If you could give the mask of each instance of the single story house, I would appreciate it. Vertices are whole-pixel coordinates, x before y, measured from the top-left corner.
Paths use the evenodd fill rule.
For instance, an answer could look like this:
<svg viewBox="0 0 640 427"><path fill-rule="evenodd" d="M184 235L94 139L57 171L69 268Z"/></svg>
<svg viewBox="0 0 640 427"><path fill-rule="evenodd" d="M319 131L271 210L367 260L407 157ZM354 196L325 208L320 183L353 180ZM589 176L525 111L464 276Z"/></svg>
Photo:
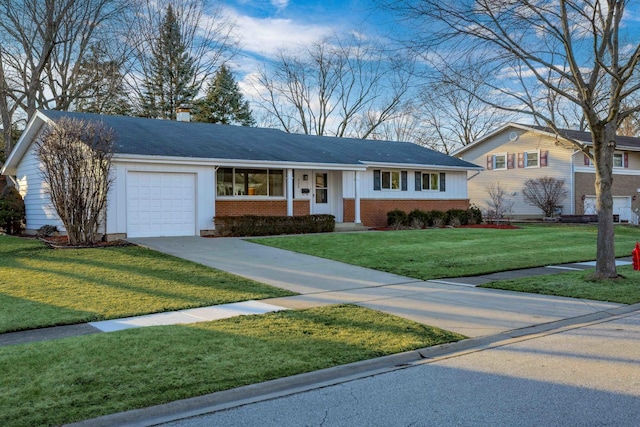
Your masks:
<svg viewBox="0 0 640 427"><path fill-rule="evenodd" d="M423 210L459 208L466 209L469 205L467 194L467 172L481 170L480 166L410 143L353 139L291 134L275 129L236 126L54 111L38 111L30 121L2 170L2 174L13 176L25 201L27 231L32 233L45 224L62 227L46 193L34 144L45 125L53 125L63 117L101 122L115 132L115 145L112 167L114 182L109 193L104 233L109 238L193 235L211 235L215 231L214 217L252 214L289 216L312 214L332 214L338 223L347 222L372 226L386 225L386 212L398 208L407 211L418 208Z"/></svg>
<svg viewBox="0 0 640 427"><path fill-rule="evenodd" d="M507 196L507 201L513 203L512 214L514 218L541 218L541 210L525 201L522 191L526 180L547 176L564 180L568 195L557 209L564 215L595 215L595 168L588 157L569 142L569 138L591 146L591 133L574 130L560 130L563 137L544 127L511 123L502 127L453 153L459 159L486 166L484 171L470 171L468 187L470 202L485 210L489 197L486 188L493 183L499 183ZM640 190L640 138L618 136L613 168L613 191L614 213L620 221L637 223L640 204L638 197Z"/></svg>

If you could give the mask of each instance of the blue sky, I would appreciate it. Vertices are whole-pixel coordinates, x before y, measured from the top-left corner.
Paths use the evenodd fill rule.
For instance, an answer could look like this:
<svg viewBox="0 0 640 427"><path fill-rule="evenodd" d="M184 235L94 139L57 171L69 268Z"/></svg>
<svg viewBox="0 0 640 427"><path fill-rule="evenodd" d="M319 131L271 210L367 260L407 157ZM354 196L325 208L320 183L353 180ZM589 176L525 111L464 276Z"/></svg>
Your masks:
<svg viewBox="0 0 640 427"><path fill-rule="evenodd" d="M325 36L340 34L356 33L368 37L376 37L386 33L391 17L379 10L371 0L323 1L261 0L234 0L223 2L225 13L236 23L236 31L240 38L240 46L243 54L235 59L234 70L242 74L252 71L256 60L272 58L280 49L292 49L309 44Z"/></svg>

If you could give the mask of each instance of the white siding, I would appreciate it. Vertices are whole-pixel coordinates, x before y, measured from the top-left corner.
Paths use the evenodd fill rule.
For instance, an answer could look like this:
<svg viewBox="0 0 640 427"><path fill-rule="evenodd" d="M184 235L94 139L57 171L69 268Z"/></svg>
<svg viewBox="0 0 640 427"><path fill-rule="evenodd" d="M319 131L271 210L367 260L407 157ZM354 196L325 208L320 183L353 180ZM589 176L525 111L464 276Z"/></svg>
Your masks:
<svg viewBox="0 0 640 427"><path fill-rule="evenodd" d="M50 198L45 190L43 181L41 168L35 152L35 145L32 145L19 164L17 168L16 178L18 185L18 189L24 200L26 213L26 226L27 232L34 232L44 225L55 225L59 231L64 231L63 225L51 203Z"/></svg>
<svg viewBox="0 0 640 427"><path fill-rule="evenodd" d="M413 199L418 200L463 200L467 199L467 171L443 171L427 169L418 170L416 169L401 169L407 171L407 191L395 190L374 190L374 170L391 170L383 168L372 168L360 173L360 180L361 190L360 195L361 199L402 199L409 200ZM446 173L445 191L415 190L415 172L417 171L424 173ZM355 172L347 171L343 173L343 192L345 198L355 198Z"/></svg>
<svg viewBox="0 0 640 427"><path fill-rule="evenodd" d="M468 191L470 202L480 207L484 211L487 207L488 198L487 187L494 183L498 183L506 192L509 201L513 202L512 215L540 217L542 213L540 209L525 202L522 192L525 180L548 176L560 179L564 179L566 188L569 193L568 197L561 203L564 215L574 213L571 193L573 188L571 160L573 149L555 145L555 139L535 133L513 128L504 131L468 150L458 157L462 159L483 167L487 167L487 156L495 154L515 154L515 161L514 168L503 170L486 170L479 172L469 171ZM525 168L518 168L518 154L533 150L548 151L548 162L546 167ZM515 131L518 136L514 142L510 138L510 134Z"/></svg>
<svg viewBox="0 0 640 427"><path fill-rule="evenodd" d="M190 173L196 174L196 234L199 234L200 230L214 230L213 219L215 214L214 205L215 183L215 168L205 166L175 165L119 162L115 160L113 170L115 180L108 199L107 216L107 234L127 233L126 179L128 171L139 172L157 172Z"/></svg>

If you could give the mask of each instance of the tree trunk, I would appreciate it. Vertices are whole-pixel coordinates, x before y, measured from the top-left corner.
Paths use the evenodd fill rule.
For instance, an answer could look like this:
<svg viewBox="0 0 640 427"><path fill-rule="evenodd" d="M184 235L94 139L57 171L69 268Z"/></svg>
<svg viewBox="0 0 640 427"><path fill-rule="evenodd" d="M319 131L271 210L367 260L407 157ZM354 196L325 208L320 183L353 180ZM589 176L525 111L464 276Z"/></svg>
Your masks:
<svg viewBox="0 0 640 427"><path fill-rule="evenodd" d="M613 198L612 189L613 177L612 173L613 167L613 155L615 148L616 122L611 122L599 129L592 129L596 175L595 183L596 201L596 209L598 217L598 224L597 247L595 278L601 279L618 277L615 262L613 207Z"/></svg>

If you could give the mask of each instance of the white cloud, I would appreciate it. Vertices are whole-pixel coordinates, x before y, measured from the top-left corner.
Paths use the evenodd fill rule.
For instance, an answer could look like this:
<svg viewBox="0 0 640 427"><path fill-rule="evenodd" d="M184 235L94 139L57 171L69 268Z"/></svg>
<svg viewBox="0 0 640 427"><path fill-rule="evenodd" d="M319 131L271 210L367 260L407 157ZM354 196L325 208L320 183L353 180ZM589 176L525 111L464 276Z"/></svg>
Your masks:
<svg viewBox="0 0 640 427"><path fill-rule="evenodd" d="M228 9L227 13L236 26L236 34L240 37L240 48L248 53L269 58L275 56L279 51L298 47L302 45L306 45L332 33L335 29L329 26L315 25L300 21L295 21L291 19L259 18L243 15L232 9ZM273 0L274 2L285 3L284 0Z"/></svg>
<svg viewBox="0 0 640 427"><path fill-rule="evenodd" d="M289 3L289 0L271 0L271 4L280 10L281 10L287 7Z"/></svg>

